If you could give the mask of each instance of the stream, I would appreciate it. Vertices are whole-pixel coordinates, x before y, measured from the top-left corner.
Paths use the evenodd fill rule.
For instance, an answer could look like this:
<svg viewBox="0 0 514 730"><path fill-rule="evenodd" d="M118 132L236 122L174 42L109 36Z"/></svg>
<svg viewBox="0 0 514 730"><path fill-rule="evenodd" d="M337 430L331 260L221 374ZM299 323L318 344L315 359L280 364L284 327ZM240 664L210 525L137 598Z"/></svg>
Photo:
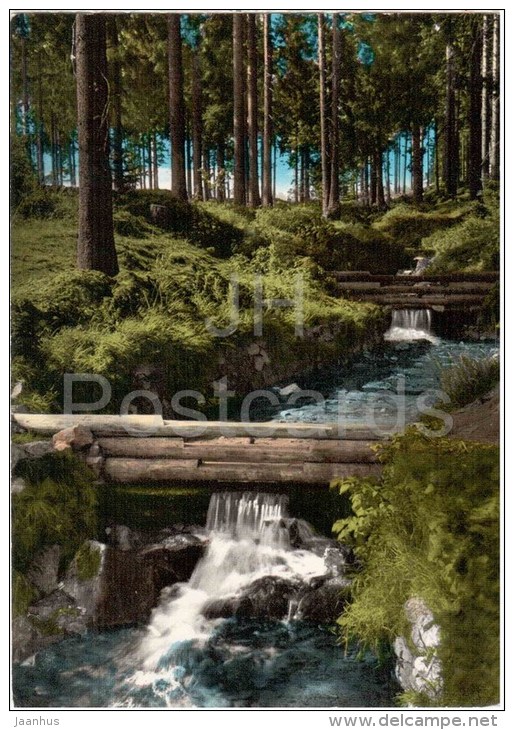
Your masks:
<svg viewBox="0 0 514 730"><path fill-rule="evenodd" d="M303 540L299 547L291 543L287 499L279 494L230 493L212 494L205 524L208 546L188 582L165 588L146 628L129 628L62 640L13 668L13 686L16 707L224 708L251 707L391 707L399 690L392 677L391 664L380 666L371 654L359 654L356 645L344 651L331 627L302 619L301 595L331 572L326 543L303 519L295 520ZM372 406L382 423L397 422L399 378L407 422L418 417L421 394L427 394L437 401L440 369L464 354L477 358L495 353L496 342L457 342L438 338L432 331L429 312L396 311L381 350L364 354L350 366L326 369L299 386L320 392L324 402L300 401L293 407L285 402L273 407L265 402L252 415L259 420L334 421L338 416L343 393L346 418L360 422ZM293 586L296 600L290 600L281 619L249 618L237 611L225 618L212 617L212 607L238 599L261 578ZM344 571L338 578L344 586Z"/></svg>

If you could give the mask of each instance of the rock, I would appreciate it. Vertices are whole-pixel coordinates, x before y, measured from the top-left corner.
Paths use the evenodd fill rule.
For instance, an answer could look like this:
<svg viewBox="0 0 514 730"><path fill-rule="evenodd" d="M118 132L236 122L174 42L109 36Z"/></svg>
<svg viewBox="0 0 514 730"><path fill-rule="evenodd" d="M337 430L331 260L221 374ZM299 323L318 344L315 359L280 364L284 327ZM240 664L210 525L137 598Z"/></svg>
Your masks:
<svg viewBox="0 0 514 730"><path fill-rule="evenodd" d="M32 618L34 626L46 634L83 634L87 629L87 623L84 610L78 607L73 599L61 589L58 589L28 608L28 618Z"/></svg>
<svg viewBox="0 0 514 730"><path fill-rule="evenodd" d="M278 392L281 397L288 397L293 394L301 391L301 388L295 383L294 383L280 389Z"/></svg>
<svg viewBox="0 0 514 730"><path fill-rule="evenodd" d="M170 226L171 220L171 212L166 206L157 204L150 204L150 218L152 223L156 226L167 230Z"/></svg>
<svg viewBox="0 0 514 730"><path fill-rule="evenodd" d="M107 527L105 531L107 535L107 541L109 545L122 551L134 550L140 548L145 544L145 540L143 536L140 532L133 530L127 526L123 525L112 525L114 526Z"/></svg>
<svg viewBox="0 0 514 730"><path fill-rule="evenodd" d="M28 458L38 459L54 451L54 447L52 441L46 440L40 440L24 444L23 449Z"/></svg>
<svg viewBox="0 0 514 730"><path fill-rule="evenodd" d="M263 369L265 364L264 359L261 355L256 355L254 359L254 367L256 371L261 372Z"/></svg>
<svg viewBox="0 0 514 730"><path fill-rule="evenodd" d="M259 354L260 352L260 346L258 343L254 342L247 347L247 351L250 356L255 356Z"/></svg>
<svg viewBox="0 0 514 730"><path fill-rule="evenodd" d="M258 618L279 620L288 617L290 601L298 590L298 585L288 580L273 576L266 576L255 581L248 586L241 595L237 606L236 615L242 616L246 618Z"/></svg>
<svg viewBox="0 0 514 730"><path fill-rule="evenodd" d="M11 450L10 454L11 460L11 471L15 471L14 470L19 461L20 461L28 457L25 452L18 444L13 443L11 446Z"/></svg>
<svg viewBox="0 0 514 730"><path fill-rule="evenodd" d="M107 546L92 539L83 543L77 552L68 569L61 587L67 595L74 599L77 606L84 611L87 622L91 625L96 625L96 608L101 595L103 578L104 559Z"/></svg>
<svg viewBox="0 0 514 730"><path fill-rule="evenodd" d="M74 450L80 450L85 448L91 446L94 440L92 432L87 428L81 425L76 425L60 431L53 436L53 443L55 451L62 451L70 448Z"/></svg>
<svg viewBox="0 0 514 730"><path fill-rule="evenodd" d="M92 457L88 455L84 460L86 464L91 470L94 474L96 478L101 478L104 464L104 460L102 456L96 456Z"/></svg>
<svg viewBox="0 0 514 730"><path fill-rule="evenodd" d="M100 629L139 624L148 621L152 608L158 603L159 593L155 586L153 572L147 562L141 554L135 551L129 551L108 547L105 554L103 575L95 612L95 625Z"/></svg>
<svg viewBox="0 0 514 730"><path fill-rule="evenodd" d="M440 630L434 619L433 615L422 599L414 596L405 603L405 613L412 626L410 646L403 636L397 637L394 642L394 648L397 658L395 670L396 676L404 690L424 693L432 699L437 699L441 694L443 685L442 666L437 651L440 641Z"/></svg>
<svg viewBox="0 0 514 730"><path fill-rule="evenodd" d="M271 361L265 349L261 347L259 355L262 358L265 365L269 365L271 362Z"/></svg>
<svg viewBox="0 0 514 730"><path fill-rule="evenodd" d="M12 626L12 657L14 663L30 663L30 658L37 652L60 639L62 635L56 634L46 635L35 627L33 622L27 616L19 616L13 619Z"/></svg>
<svg viewBox="0 0 514 730"><path fill-rule="evenodd" d="M189 580L198 561L204 554L206 543L193 535L181 534L166 539L164 543L147 546L141 552L146 564L146 570L151 571L157 595L165 587L177 582L185 582Z"/></svg>
<svg viewBox="0 0 514 730"><path fill-rule="evenodd" d="M348 565L352 565L354 561L353 551L340 543L335 546L326 547L323 555L325 564L327 569L334 578L343 575L346 571Z"/></svg>
<svg viewBox="0 0 514 730"><path fill-rule="evenodd" d="M11 480L11 494L18 494L22 492L25 488L27 486L25 481L21 478L15 478Z"/></svg>
<svg viewBox="0 0 514 730"><path fill-rule="evenodd" d="M27 577L32 584L45 596L57 589L59 567L60 555L61 551L59 545L54 545L45 549L36 555L28 570Z"/></svg>
<svg viewBox="0 0 514 730"><path fill-rule="evenodd" d="M349 592L351 581L339 578L325 581L318 587L304 589L299 596L298 605L296 610L295 617L299 619L321 623L332 623L340 616L349 599Z"/></svg>

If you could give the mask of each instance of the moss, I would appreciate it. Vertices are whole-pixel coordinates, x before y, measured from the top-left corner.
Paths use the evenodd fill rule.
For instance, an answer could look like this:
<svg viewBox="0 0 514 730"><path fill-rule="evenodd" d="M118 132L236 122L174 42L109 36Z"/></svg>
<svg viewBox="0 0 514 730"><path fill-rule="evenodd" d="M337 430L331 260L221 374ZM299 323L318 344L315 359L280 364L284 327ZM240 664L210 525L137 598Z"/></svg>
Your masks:
<svg viewBox="0 0 514 730"><path fill-rule="evenodd" d="M30 583L26 577L18 571L13 571L12 592L12 600L13 614L15 617L25 615L29 606L30 606L37 597L38 593L34 586Z"/></svg>
<svg viewBox="0 0 514 730"><path fill-rule="evenodd" d="M93 579L97 576L101 565L101 550L98 548L93 546L88 543L84 543L79 549L75 556L75 560L77 568L77 572L79 580L84 581Z"/></svg>
<svg viewBox="0 0 514 730"><path fill-rule="evenodd" d="M334 529L345 543L351 543L365 568L356 575L353 585L353 601L338 621L344 638L357 637L370 647L410 632L404 609L405 601L413 596L420 596L432 612L441 630L441 643L438 653L442 663L444 688L439 704L450 706L482 706L497 703L499 694L499 452L495 446L424 437L410 429L406 435L395 438L382 454L385 469L379 481L351 479L336 484L341 493L350 495L354 516L336 522Z"/></svg>

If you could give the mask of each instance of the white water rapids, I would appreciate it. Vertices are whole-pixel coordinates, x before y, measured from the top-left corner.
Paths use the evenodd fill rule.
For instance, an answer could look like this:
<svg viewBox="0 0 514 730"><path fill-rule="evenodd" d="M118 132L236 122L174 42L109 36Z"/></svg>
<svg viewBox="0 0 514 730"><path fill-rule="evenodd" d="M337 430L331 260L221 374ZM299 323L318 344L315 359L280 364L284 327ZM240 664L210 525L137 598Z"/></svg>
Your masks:
<svg viewBox="0 0 514 730"><path fill-rule="evenodd" d="M246 494L223 493L212 495L207 518L207 527L210 539L205 555L199 562L187 584L179 584L163 591L160 604L154 611L148 628L138 650L140 665L145 668L133 676L132 681L140 686L155 681L161 660L177 642L192 640L201 645L207 641L218 620L206 620L201 611L210 600L237 595L245 586L262 577L273 576L305 582L314 577L326 574L327 569L323 558L306 550L291 550L287 526L286 497L273 494ZM301 530L308 530L307 523L302 523Z"/></svg>
<svg viewBox="0 0 514 730"><path fill-rule="evenodd" d="M384 340L394 342L402 341L411 342L417 340L426 340L436 345L440 341L432 332L432 313L430 309L404 309L393 311L390 329L384 334Z"/></svg>

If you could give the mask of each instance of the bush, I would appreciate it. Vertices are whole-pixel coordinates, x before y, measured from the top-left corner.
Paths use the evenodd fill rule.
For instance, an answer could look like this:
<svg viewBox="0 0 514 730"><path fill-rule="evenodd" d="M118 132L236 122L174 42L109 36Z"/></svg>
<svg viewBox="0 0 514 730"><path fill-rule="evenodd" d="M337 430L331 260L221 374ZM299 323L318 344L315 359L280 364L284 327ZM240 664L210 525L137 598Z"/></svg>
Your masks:
<svg viewBox="0 0 514 730"><path fill-rule="evenodd" d="M473 215L460 224L446 231L439 232L423 239L422 244L423 249L435 253L435 258L431 265L430 270L436 272L467 271L485 271L498 270L500 262L500 231L499 220L497 215L484 218Z"/></svg>
<svg viewBox="0 0 514 730"><path fill-rule="evenodd" d="M344 543L352 545L363 566L353 583L353 601L338 621L344 638L355 638L374 648L401 635L408 636L411 631L404 612L405 602L412 597L422 597L441 629L441 644L438 651L443 670L443 693L439 702L440 706L474 706L495 705L499 700L499 453L498 447L445 439L429 439L410 429L405 435L397 437L382 452L384 470L380 481L352 478L334 484L341 494L350 494L354 516L336 523L333 528ZM418 703L434 704L428 697L420 697Z"/></svg>
<svg viewBox="0 0 514 730"><path fill-rule="evenodd" d="M78 203L78 197L76 191L71 189L55 190L51 188L43 187L36 187L33 191L26 195L20 202L17 209L17 214L23 218L58 219L69 217L76 214Z"/></svg>
<svg viewBox="0 0 514 730"><path fill-rule="evenodd" d="M440 378L441 388L451 399L450 405L455 408L462 407L486 395L498 384L500 377L500 363L498 357L488 357L480 359L476 359L462 354L458 361L452 366L442 370Z"/></svg>
<svg viewBox="0 0 514 730"><path fill-rule="evenodd" d="M117 204L121 210L170 232L188 239L196 246L209 250L220 258L227 258L235 251L237 246L243 240L243 234L241 229L213 215L205 208L177 200L167 191L133 191L125 194L118 199ZM151 215L151 205L157 205L162 207L157 216Z"/></svg>
<svg viewBox="0 0 514 730"><path fill-rule="evenodd" d="M448 213L430 212L423 212L416 208L405 204L399 204L392 208L372 225L375 229L387 235L391 241L404 248L418 249L423 239L438 231L436 235L440 235L441 229L448 229L459 221L459 212Z"/></svg>
<svg viewBox="0 0 514 730"><path fill-rule="evenodd" d="M37 180L27 153L27 148L21 137L13 134L10 141L10 183L11 205L14 213L25 196L35 192L37 186Z"/></svg>
<svg viewBox="0 0 514 730"><path fill-rule="evenodd" d="M26 572L35 556L43 547L59 543L64 564L70 561L81 544L86 540L95 536L97 520L96 509L97 500L96 491L93 485L94 477L91 471L87 468L72 455L62 453L49 455L37 460L22 460L16 465L15 474L27 481L27 486L12 498L13 517L12 538L12 556L14 569L22 574Z"/></svg>
<svg viewBox="0 0 514 730"><path fill-rule="evenodd" d="M313 205L281 207L258 210L256 218L256 228L269 242L274 244L283 260L292 262L296 257L307 256L325 270L368 270L374 273L393 273L407 265L408 260L403 250L391 242L380 233L361 224L354 225L330 222L322 218L319 208Z"/></svg>

